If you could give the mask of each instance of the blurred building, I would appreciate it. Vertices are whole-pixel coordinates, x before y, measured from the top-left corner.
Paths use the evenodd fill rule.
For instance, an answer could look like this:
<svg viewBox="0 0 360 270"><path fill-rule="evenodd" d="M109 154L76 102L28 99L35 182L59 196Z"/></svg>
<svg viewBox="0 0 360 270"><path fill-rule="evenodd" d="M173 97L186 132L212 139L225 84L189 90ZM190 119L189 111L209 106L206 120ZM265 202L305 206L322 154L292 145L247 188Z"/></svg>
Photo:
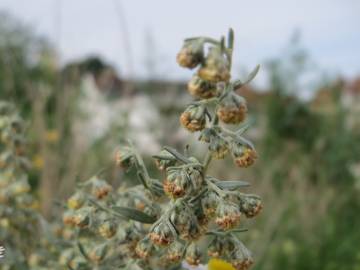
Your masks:
<svg viewBox="0 0 360 270"><path fill-rule="evenodd" d="M342 97L342 101L349 113L348 115L349 115L347 124L353 129L360 131L360 77L359 77L353 81L346 84Z"/></svg>

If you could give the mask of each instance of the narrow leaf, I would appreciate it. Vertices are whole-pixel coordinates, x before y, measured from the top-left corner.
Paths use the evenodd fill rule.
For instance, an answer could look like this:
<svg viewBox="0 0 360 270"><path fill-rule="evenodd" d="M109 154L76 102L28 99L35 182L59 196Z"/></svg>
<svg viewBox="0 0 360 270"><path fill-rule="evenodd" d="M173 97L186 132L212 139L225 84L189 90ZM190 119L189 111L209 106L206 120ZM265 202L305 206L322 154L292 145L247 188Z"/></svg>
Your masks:
<svg viewBox="0 0 360 270"><path fill-rule="evenodd" d="M233 49L234 43L234 32L232 28L230 28L228 34L228 47L229 49Z"/></svg>
<svg viewBox="0 0 360 270"><path fill-rule="evenodd" d="M154 217L148 215L136 209L125 207L114 206L113 205L112 210L121 215L132 220L137 221L143 223L150 224L154 223L157 219Z"/></svg>
<svg viewBox="0 0 360 270"><path fill-rule="evenodd" d="M226 234L225 232L221 231L209 231L204 234L208 235L212 235L224 237Z"/></svg>
<svg viewBox="0 0 360 270"><path fill-rule="evenodd" d="M221 51L221 52L225 52L225 48L226 50L225 45L225 37L223 36L222 35L220 43Z"/></svg>
<svg viewBox="0 0 360 270"><path fill-rule="evenodd" d="M179 153L176 149L166 146L162 147L171 154L177 159L180 161L182 161L184 163L190 163L190 161L183 155Z"/></svg>
<svg viewBox="0 0 360 270"><path fill-rule="evenodd" d="M148 186L145 178L142 172L140 171L138 172L137 173L138 177L142 184L147 190L148 188Z"/></svg>
<svg viewBox="0 0 360 270"><path fill-rule="evenodd" d="M169 218L167 221L166 219L166 222L173 235L173 236L177 237L178 235L177 231L176 231L175 227L170 220Z"/></svg>
<svg viewBox="0 0 360 270"><path fill-rule="evenodd" d="M243 82L239 80L237 80L234 84L234 90L236 90L247 84L253 80L257 74L260 68L260 65L257 65L252 72L248 75L247 79Z"/></svg>
<svg viewBox="0 0 360 270"><path fill-rule="evenodd" d="M236 131L236 134L240 135L240 136L247 131L250 126L254 124L252 123L255 121L251 121L251 122L246 123L240 128Z"/></svg>
<svg viewBox="0 0 360 270"><path fill-rule="evenodd" d="M244 83L242 84L247 84L253 80L257 74L260 68L260 65L257 65L254 69L248 76Z"/></svg>
<svg viewBox="0 0 360 270"><path fill-rule="evenodd" d="M247 182L238 180L230 180L226 181L218 181L214 183L219 187L219 188L229 190L233 190L244 187L248 187L251 185Z"/></svg>
<svg viewBox="0 0 360 270"><path fill-rule="evenodd" d="M86 253L85 249L82 244L78 241L77 244L80 252L86 260L89 260L89 258L87 254Z"/></svg>
<svg viewBox="0 0 360 270"><path fill-rule="evenodd" d="M246 228L239 228L235 229L228 231L228 233L237 233L246 232L249 230Z"/></svg>
<svg viewBox="0 0 360 270"><path fill-rule="evenodd" d="M174 160L174 158L172 157L167 156L163 155L152 155L152 159L153 158L161 160Z"/></svg>

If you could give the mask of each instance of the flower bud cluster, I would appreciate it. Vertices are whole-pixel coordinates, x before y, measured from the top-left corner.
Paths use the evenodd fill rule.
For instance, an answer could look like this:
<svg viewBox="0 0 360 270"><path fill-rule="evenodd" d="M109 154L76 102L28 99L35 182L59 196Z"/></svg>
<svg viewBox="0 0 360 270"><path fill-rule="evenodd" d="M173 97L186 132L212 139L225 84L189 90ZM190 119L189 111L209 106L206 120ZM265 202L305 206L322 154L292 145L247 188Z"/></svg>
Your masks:
<svg viewBox="0 0 360 270"><path fill-rule="evenodd" d="M201 228L198 221L197 217L193 211L193 209L189 208L187 204L183 203L182 204L176 205L171 213L170 218L171 224L173 224L180 238L187 241L193 241L198 239L201 235Z"/></svg>
<svg viewBox="0 0 360 270"><path fill-rule="evenodd" d="M189 93L193 96L202 99L208 99L214 97L218 95L218 91L216 83L211 82L203 79L199 76L195 74L191 79L187 85Z"/></svg>
<svg viewBox="0 0 360 270"><path fill-rule="evenodd" d="M251 253L238 238L235 234L229 233L231 234L219 235L215 236L211 242L210 242L208 250L208 254L210 257L217 258L227 261L237 270L248 270L253 263L253 261Z"/></svg>
<svg viewBox="0 0 360 270"><path fill-rule="evenodd" d="M195 38L191 39L187 39L177 56L177 62L182 67L192 69L199 66L199 68L188 84L188 92L195 97L202 99L206 99L218 96L219 92L216 84L220 82L228 82L230 78L230 69L229 52L219 43L207 38ZM207 51L206 49L206 44L211 44Z"/></svg>
<svg viewBox="0 0 360 270"><path fill-rule="evenodd" d="M204 47L203 49L204 44L203 44L202 40L189 40L184 43L183 47L177 55L177 61L180 66L187 68L192 69L199 65L203 60L204 56Z"/></svg>
<svg viewBox="0 0 360 270"><path fill-rule="evenodd" d="M254 163L257 158L257 153L255 149L250 145L245 143L245 145L242 141L238 141L234 140L231 145L232 149L231 153L235 163L238 167L248 167L254 164Z"/></svg>
<svg viewBox="0 0 360 270"><path fill-rule="evenodd" d="M246 118L247 110L246 100L242 97L233 93L232 93L228 95L221 101L218 111L217 109L217 115L222 122L228 124L238 124L242 123L245 119Z"/></svg>
<svg viewBox="0 0 360 270"><path fill-rule="evenodd" d="M262 210L261 199L256 195L250 195L239 192L241 185L235 181L221 181L206 175L207 169L212 159L224 159L229 152L236 165L242 169L253 165L258 156L252 143L242 136L246 129L246 125L240 126L238 130L229 130L226 125L243 125L246 119L248 109L245 99L237 94L237 90L246 83L230 82L230 76L233 46L233 33L230 29L227 45L224 38L218 41L205 37L194 38L186 40L183 48L178 55L178 63L183 67L192 68L200 66L188 84L189 93L199 99L189 105L179 118L183 127L191 132L201 131L199 140L208 144L208 153L199 167L199 174L201 181L192 181L199 178L191 177L183 168L191 168L191 162L175 154L180 165L168 168L164 188L166 194L175 201L170 218L170 224L173 225L178 237L186 241L192 241L185 253L185 258L189 264L195 264L201 261L200 254L193 243L206 232L214 222L218 227L220 234L227 237L216 237L208 248L208 255L221 258L230 262L236 270L248 269L253 261L249 252L246 248L231 232L240 224L242 216L249 218L255 217ZM185 65L179 61L179 58L185 58L184 48L189 48L189 44L198 44L197 56L197 58L193 57L192 65ZM189 225L182 224L182 220L188 220L187 224L193 224L193 220L197 221L192 227L198 238L185 239L181 230L185 228L189 233ZM249 76L245 82L247 83L253 79L259 69L257 67ZM184 208L177 214L179 200ZM173 216L178 216L177 220Z"/></svg>
<svg viewBox="0 0 360 270"><path fill-rule="evenodd" d="M98 175L78 184L74 193L69 196L63 215L63 226L54 228L53 236L65 245L57 255L56 263L60 268L85 269L109 269L116 265L123 265L127 269L171 269L175 266L180 266L183 261L195 266L205 262L211 257L227 260L236 270L247 270L253 262L250 252L238 238L237 232L242 231L237 227L242 224L242 218L254 218L262 208L260 196L239 192L243 185L242 181L221 181L207 174L212 159L223 159L230 154L238 168L245 168L254 164L257 154L251 142L242 136L246 128L247 105L245 99L237 94L240 83L230 81L233 44L233 34L230 30L226 45L223 37L220 41L205 37L187 39L177 56L177 62L183 67L196 70L188 85L188 90L197 100L188 105L180 117L180 123L187 131L200 133L199 141L207 144L207 154L202 160L189 154L189 147L185 155L172 148L166 147L154 158L156 166L163 175L162 181L151 177L144 162L131 142L118 148L115 154L115 162L117 166L128 171L135 172L140 184L127 187L123 185L117 190ZM1 137L3 141L12 145L13 152L3 152L0 157L0 167L7 167L14 159L14 155L21 158L24 152L21 146L24 141L17 135L22 129L15 117L9 134L5 133ZM10 187L13 194L27 194L29 189L25 178L18 177L18 185ZM12 185L11 177L0 179L0 185L8 187ZM39 264L43 260L36 253L31 260L33 264ZM0 130L9 125L0 120ZM6 198L0 192L0 202ZM205 241L208 236L213 237L211 242ZM12 171L1 171L10 175ZM240 125L236 131L233 125Z"/></svg>
<svg viewBox="0 0 360 270"><path fill-rule="evenodd" d="M198 72L193 77L188 84L188 88L190 93L200 100L189 105L181 115L180 120L183 127L191 132L202 131L199 140L208 143L208 147L213 158L223 159L230 151L236 165L240 167L248 167L254 163L257 158L257 154L252 144L247 142L242 136L242 132L229 131L219 124L239 125L245 122L247 113L247 109L246 100L234 91L243 85L236 82L229 82L230 74L232 51L232 43L226 48L223 41L218 42L212 39L200 37L186 40L183 48L178 55L178 59L186 58L184 52L189 50L189 48L193 48L193 55L197 55L197 61L190 61L197 64L191 65L191 69L200 64ZM248 82L254 77L258 69L249 76ZM205 56L205 49L207 43L210 47L207 54ZM190 66L181 64L178 60L180 66L190 68ZM211 118L211 112L215 106L213 117ZM185 54L193 60L196 58L190 56L190 54Z"/></svg>
<svg viewBox="0 0 360 270"><path fill-rule="evenodd" d="M131 148L126 146L125 146L118 148L115 155L115 159L116 165L117 165L125 169L127 169L134 165L135 159L134 153L133 152Z"/></svg>
<svg viewBox="0 0 360 270"><path fill-rule="evenodd" d="M200 131L204 129L206 124L205 110L204 106L198 105L189 105L186 109L181 115L180 118L180 122L184 128L186 128L188 131L193 132Z"/></svg>
<svg viewBox="0 0 360 270"><path fill-rule="evenodd" d="M222 131L220 127L216 126L217 127L208 128L204 130L201 134L199 138L199 140L205 142L209 144L208 148L213 158L220 159L224 159L226 155L229 151L229 143L227 139L223 136Z"/></svg>
<svg viewBox="0 0 360 270"><path fill-rule="evenodd" d="M180 124L190 132L201 132L199 140L208 144L208 153L203 162L193 157L179 153L177 150L167 147L154 157L157 168L165 174L162 182L150 177L144 163L132 145L120 147L116 154L116 164L126 169L135 168L143 189L131 188L122 191L121 203L115 203L122 207L129 207L121 211L138 226L127 226L122 238L127 244L130 257L138 259L136 266L152 265L157 269L169 269L171 265L179 265L184 259L191 265L197 265L206 260L205 255L200 248L199 241L208 234L210 228L217 226L216 236L207 248L209 256L228 260L237 270L248 269L252 262L251 254L233 233L241 222L241 216L251 218L257 215L262 207L260 198L255 195L244 194L238 190L243 186L238 181L222 181L207 175L207 170L212 159L223 159L230 153L237 166L243 168L253 165L257 155L252 143L243 137L244 127L237 130L228 130L225 126L229 124L236 125L243 124L246 119L247 107L245 99L235 93L240 84L230 82L230 76L233 41L233 34L230 30L227 46L223 40L219 41L203 37L187 39L177 57L178 65L191 69L198 68L188 85L189 93L199 99L188 105L180 117ZM110 228L112 223L107 223L101 234L111 236ZM92 191L93 196L102 201L102 196ZM151 223L151 225L141 225L137 222ZM68 202L76 208L80 204Z"/></svg>
<svg viewBox="0 0 360 270"><path fill-rule="evenodd" d="M146 241L142 244L138 242L143 238L145 234L143 226L138 227L119 217L114 210L111 210L112 206L119 207L129 207L143 212L150 216L154 216L159 215L159 208L152 203L153 195L143 186L135 186L125 190L121 187L117 192L104 180L95 175L85 182L79 184L77 191L68 198L67 205L67 209L63 215L64 231L70 231L74 235L87 235L81 237L81 244L87 260L81 263L90 267L96 265L105 267L117 263L121 263L127 258L144 258L148 257L152 249L151 247L146 248ZM67 264L74 264L79 252L78 248L79 242L74 244L73 248L66 250L75 256L67 258L63 256L59 257L59 262L63 261Z"/></svg>
<svg viewBox="0 0 360 270"><path fill-rule="evenodd" d="M165 193L169 196L173 198L180 198L195 192L198 191L201 186L203 181L203 177L200 168L201 165L198 162L193 164L188 164L176 167L171 167L167 168L167 175L163 185Z"/></svg>
<svg viewBox="0 0 360 270"><path fill-rule="evenodd" d="M230 78L230 64L226 54L224 50L219 46L214 46L209 49L208 54L198 72L199 77L203 79L208 81L217 83L218 82L228 82Z"/></svg>
<svg viewBox="0 0 360 270"><path fill-rule="evenodd" d="M256 195L246 194L236 191L231 191L231 196L224 190L217 188L204 193L199 199L200 203L193 206L195 216L196 216L199 224L207 228L209 222L214 221L221 230L227 231L239 225L242 216L249 218L255 217L262 209L261 199ZM210 189L211 189L215 182L209 179L207 179ZM188 218L186 219L190 220L192 219Z"/></svg>
<svg viewBox="0 0 360 270"><path fill-rule="evenodd" d="M31 189L27 178L26 169L29 163L25 155L25 150L26 144L23 132L25 129L24 123L16 111L12 104L4 102L0 102L0 171L0 203L12 205L19 207L33 208L37 206L36 200L29 193ZM28 205L24 205L25 201Z"/></svg>
<svg viewBox="0 0 360 270"><path fill-rule="evenodd" d="M147 259L152 255L154 248L154 246L149 236L146 236L137 243L135 251L137 256L142 259Z"/></svg>
<svg viewBox="0 0 360 270"><path fill-rule="evenodd" d="M175 165L177 161L175 157L171 155L168 151L164 150L162 150L158 155L154 157L157 168L161 171L165 171L167 168Z"/></svg>
<svg viewBox="0 0 360 270"><path fill-rule="evenodd" d="M192 242L187 248L186 250L185 259L188 264L192 266L196 266L200 264L203 254L202 254L198 245L194 242Z"/></svg>
<svg viewBox="0 0 360 270"><path fill-rule="evenodd" d="M1 269L36 269L52 268L50 262L53 257L55 248L49 240L43 236L39 228L44 225L44 220L40 218L38 200L32 193L31 187L28 178L29 161L26 156L26 147L27 145L24 134L26 130L25 123L14 106L11 103L0 101L0 224L1 240L7 250L12 250L12 252L8 252L1 261Z"/></svg>

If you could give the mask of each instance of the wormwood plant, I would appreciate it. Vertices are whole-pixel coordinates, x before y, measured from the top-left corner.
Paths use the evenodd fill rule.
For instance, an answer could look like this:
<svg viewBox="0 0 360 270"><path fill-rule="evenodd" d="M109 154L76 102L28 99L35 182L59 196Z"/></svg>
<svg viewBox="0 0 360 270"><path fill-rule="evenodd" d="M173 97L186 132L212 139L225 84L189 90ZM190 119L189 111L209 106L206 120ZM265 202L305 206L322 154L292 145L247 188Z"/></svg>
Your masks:
<svg viewBox="0 0 360 270"><path fill-rule="evenodd" d="M1 269L26 269L28 266L28 260L31 256L32 252L36 250L40 247L40 243L36 243L34 240L38 234L40 224L37 212L38 201L30 194L30 187L27 177L27 171L29 164L25 154L25 147L26 143L24 135L25 126L15 107L9 103L2 101L0 103L0 239L6 249L4 257L1 260Z"/></svg>
<svg viewBox="0 0 360 270"><path fill-rule="evenodd" d="M226 42L224 36L219 40L206 37L187 38L176 58L180 66L191 69L198 68L188 85L189 92L196 98L180 116L180 124L190 132L199 132L199 141L206 144L208 149L204 158L200 160L191 155L188 148L182 153L166 145L161 152L153 157L157 166L164 174L164 181L156 179L150 176L142 158L131 143L120 146L116 153L116 164L127 170L134 168L141 184L129 188L123 187L116 191L98 175L78 185L77 191L69 198L63 220L68 228L76 228L74 237L75 247L64 251L59 261L73 269L111 269L115 268L128 269L181 269L181 264L184 260L192 266L207 262L209 257L220 258L232 264L235 269L240 270L248 269L253 263L251 253L240 240L239 233L246 230L240 227L242 217L251 218L257 215L262 207L260 198L256 195L242 193L241 189L250 184L236 180L220 180L207 173L213 159L223 159L229 153L239 168L245 168L253 164L257 157L254 147L243 135L248 127L245 123L247 108L245 99L237 94L238 90L254 78L259 68L255 68L245 81L236 80L231 81L230 76L234 39L234 32L230 29ZM227 124L238 128L230 128Z"/></svg>
<svg viewBox="0 0 360 270"><path fill-rule="evenodd" d="M26 248L34 245L31 242L31 236L37 229L37 218L35 212L31 210L36 206L36 200L29 194L30 186L27 179L26 169L29 163L25 156L25 140L23 135L24 127L24 123L17 113L14 106L5 102L0 102L0 240L6 244L6 260L1 262L3 269L9 269L14 266L20 268L26 263L26 257L31 251Z"/></svg>
<svg viewBox="0 0 360 270"><path fill-rule="evenodd" d="M28 171L30 167L30 163L26 155L26 141L25 137L26 125L16 108L11 102L0 101L0 242L3 247L2 254L3 255L0 259L0 268L3 270L24 270L28 269L41 270L50 269L59 270L64 268L56 261L63 246L66 238L58 235L59 229L59 224L48 224L39 212L39 203L37 199L33 194L28 179ZM65 243L68 247L70 243Z"/></svg>

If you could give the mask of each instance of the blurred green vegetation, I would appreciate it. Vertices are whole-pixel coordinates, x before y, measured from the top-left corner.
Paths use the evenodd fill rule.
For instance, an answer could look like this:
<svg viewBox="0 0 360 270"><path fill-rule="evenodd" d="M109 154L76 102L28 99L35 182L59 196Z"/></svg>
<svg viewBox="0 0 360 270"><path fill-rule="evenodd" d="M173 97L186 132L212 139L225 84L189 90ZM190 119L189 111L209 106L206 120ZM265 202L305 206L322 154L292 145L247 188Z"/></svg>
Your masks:
<svg viewBox="0 0 360 270"><path fill-rule="evenodd" d="M257 222L251 224L248 236L257 261L253 269L335 270L340 269L360 270L360 251L358 247L360 240L360 192L358 188L359 176L354 173L354 166L360 167L360 131L346 124L350 113L341 100L345 84L335 78L317 85L328 97L325 105L316 103L314 99L305 102L296 95L301 91L300 76L311 65L304 51L294 43L290 54L271 61L267 67L270 84L268 93L259 99L259 105L251 112L259 122L266 124L258 130L255 143L261 156L255 169L248 169L244 174L253 184L253 188L264 197L265 210ZM49 218L57 215L52 209L54 199L62 199L74 186L75 178L88 176L110 163L111 151L123 133L122 128L115 122L109 132L92 142L89 148L83 149L78 147L79 141L74 139L74 126L76 121L93 117L93 115L84 115L78 110L81 99L80 83L85 70L96 76L107 66L96 58L60 69L56 55L51 45L35 35L29 30L4 14L0 14L0 98L13 101L20 109L29 126L31 156L34 164L31 174L31 180L36 194L41 197L46 212ZM159 108L160 114L169 126L164 128L163 133L175 131L173 123L177 123L177 104L167 104ZM150 97L162 105L162 93L153 96L159 89L159 82L141 82L141 86ZM176 95L183 96L177 84L165 89L164 84L160 91L173 91ZM227 168L219 168L219 173L233 175L239 174ZM111 175L114 180L119 173L113 170ZM325 106L330 106L329 110L320 110ZM164 133L157 138L164 141Z"/></svg>
<svg viewBox="0 0 360 270"><path fill-rule="evenodd" d="M346 124L350 114L341 99L344 94L344 82L337 80L323 83L322 90L326 95L326 104L321 104L320 95L306 102L298 98L294 92L302 90L296 84L308 59L294 43L290 56L271 61L268 67L271 85L271 93L267 101L266 110L267 126L264 135L262 154L266 156L258 168L262 170L264 175L270 171L274 172L265 178L272 182L272 187L281 199L280 206L284 210L278 219L261 262L256 265L254 269L360 269L360 254L357 245L360 235L359 227L360 219L358 214L360 203L359 191L356 183L360 179L352 172L352 166L360 166L359 131ZM269 201L274 200L275 194L268 194ZM266 223L261 229L260 234L267 229ZM330 110L321 110L326 106L331 106ZM272 211L268 205L267 210ZM265 217L263 221L268 222Z"/></svg>

